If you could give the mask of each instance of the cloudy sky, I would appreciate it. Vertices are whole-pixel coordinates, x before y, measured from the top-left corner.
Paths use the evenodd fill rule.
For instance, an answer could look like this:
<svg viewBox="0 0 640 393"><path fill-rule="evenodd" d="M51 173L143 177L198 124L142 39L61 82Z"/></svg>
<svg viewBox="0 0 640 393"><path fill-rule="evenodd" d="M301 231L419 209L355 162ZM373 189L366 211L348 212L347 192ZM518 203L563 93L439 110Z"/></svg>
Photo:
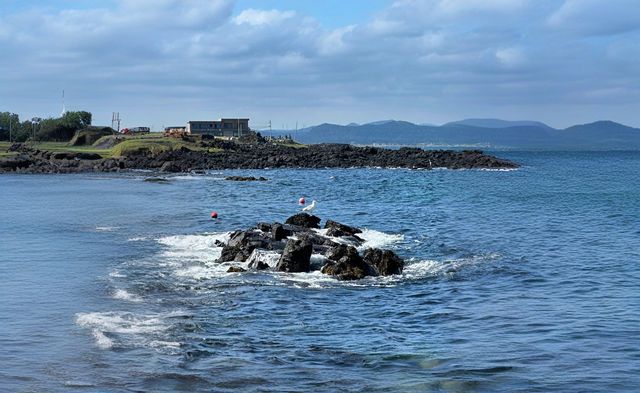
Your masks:
<svg viewBox="0 0 640 393"><path fill-rule="evenodd" d="M0 0L0 110L15 111L23 117L59 115L61 109L60 96L65 89L67 109L93 111L94 123L110 124L111 111L119 111L125 126L147 125L156 127L185 124L187 120L250 116L254 127L265 127L271 119L274 127L317 124L324 122L346 123L398 118L419 123L439 123L470 117L543 120L556 128L605 118L640 127L640 0L171 0L62 0L56 1Z"/></svg>

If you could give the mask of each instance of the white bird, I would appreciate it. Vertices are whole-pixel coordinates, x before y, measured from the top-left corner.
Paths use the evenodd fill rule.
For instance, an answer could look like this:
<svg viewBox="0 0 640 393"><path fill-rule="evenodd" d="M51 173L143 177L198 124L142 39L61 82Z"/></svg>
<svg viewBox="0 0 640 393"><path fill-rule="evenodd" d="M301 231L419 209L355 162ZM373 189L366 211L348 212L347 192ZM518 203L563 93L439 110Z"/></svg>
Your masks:
<svg viewBox="0 0 640 393"><path fill-rule="evenodd" d="M302 209L303 212L308 212L308 213L312 212L316 209L317 201L314 199L310 205Z"/></svg>

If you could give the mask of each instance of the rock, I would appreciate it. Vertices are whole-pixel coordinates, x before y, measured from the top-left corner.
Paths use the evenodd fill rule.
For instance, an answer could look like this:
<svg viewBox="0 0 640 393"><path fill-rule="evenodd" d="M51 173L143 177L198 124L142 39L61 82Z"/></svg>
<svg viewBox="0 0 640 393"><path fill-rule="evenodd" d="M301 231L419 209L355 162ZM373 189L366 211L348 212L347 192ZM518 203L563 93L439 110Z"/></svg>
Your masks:
<svg viewBox="0 0 640 393"><path fill-rule="evenodd" d="M271 232L272 224L261 222L256 225L256 228L262 231L262 232L269 233Z"/></svg>
<svg viewBox="0 0 640 393"><path fill-rule="evenodd" d="M315 228L320 229L319 224L321 220L319 217L302 212L288 218L284 223L287 224L295 225L306 228Z"/></svg>
<svg viewBox="0 0 640 393"><path fill-rule="evenodd" d="M338 237L349 236L353 236L357 234L363 232L360 229L346 225L340 223L332 220L328 220L323 228L328 229L326 236Z"/></svg>
<svg viewBox="0 0 640 393"><path fill-rule="evenodd" d="M14 171L20 168L26 168L30 167L33 163L28 157L22 156L12 157L8 159L4 160L0 160L0 168L3 169Z"/></svg>
<svg viewBox="0 0 640 393"><path fill-rule="evenodd" d="M331 261L324 265L321 270L322 273L334 276L340 280L357 280L369 276L376 276L377 272L374 268L364 261L362 257L358 253L356 248L351 246L347 246L346 250L340 249L341 256L340 259L335 262ZM339 256L335 253L334 258Z"/></svg>
<svg viewBox="0 0 640 393"><path fill-rule="evenodd" d="M300 272L309 272L310 268L310 259L312 252L312 244L305 237L297 240L289 239L275 269L275 270L293 273Z"/></svg>
<svg viewBox="0 0 640 393"><path fill-rule="evenodd" d="M271 240L270 237L262 232L254 230L248 230L246 231L236 231L230 236L230 240L223 248L219 262L238 261L245 262L255 249L276 249L280 247Z"/></svg>
<svg viewBox="0 0 640 393"><path fill-rule="evenodd" d="M180 166L176 163L172 161L165 161L160 168L161 173L162 172L181 172L181 170Z"/></svg>
<svg viewBox="0 0 640 393"><path fill-rule="evenodd" d="M103 157L96 153L91 153L79 152L81 153L77 153L75 158L77 159L84 160L99 160Z"/></svg>
<svg viewBox="0 0 640 393"><path fill-rule="evenodd" d="M257 177L252 177L234 176L225 177L225 180L232 181L243 181L241 182L248 181L267 181L268 179L263 177L255 178Z"/></svg>
<svg viewBox="0 0 640 393"><path fill-rule="evenodd" d="M237 273L246 272L246 270L244 268L232 266L227 270L227 273Z"/></svg>
<svg viewBox="0 0 640 393"><path fill-rule="evenodd" d="M143 179L145 182L158 183L169 183L169 179L161 177L151 177Z"/></svg>
<svg viewBox="0 0 640 393"><path fill-rule="evenodd" d="M397 274L402 274L404 266L404 260L402 259L392 251L388 250L374 249L367 249L364 254L363 260L374 267L380 276L385 276Z"/></svg>
<svg viewBox="0 0 640 393"><path fill-rule="evenodd" d="M249 265L249 266L251 269L260 270L267 270L271 267L266 263L261 261L256 261Z"/></svg>
<svg viewBox="0 0 640 393"><path fill-rule="evenodd" d="M288 237L286 232L284 228L281 224L277 223L274 223L271 228L271 232L273 240L278 241L282 240Z"/></svg>
<svg viewBox="0 0 640 393"><path fill-rule="evenodd" d="M340 244L330 249L325 255L329 260L336 261L340 260L343 256L347 255L347 252L349 247L348 246L343 244Z"/></svg>

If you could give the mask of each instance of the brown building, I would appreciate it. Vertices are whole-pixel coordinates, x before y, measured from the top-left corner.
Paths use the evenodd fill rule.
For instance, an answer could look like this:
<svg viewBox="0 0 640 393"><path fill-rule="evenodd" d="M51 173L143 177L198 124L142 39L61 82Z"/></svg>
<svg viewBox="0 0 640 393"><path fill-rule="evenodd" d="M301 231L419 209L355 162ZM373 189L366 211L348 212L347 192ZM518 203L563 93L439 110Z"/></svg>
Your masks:
<svg viewBox="0 0 640 393"><path fill-rule="evenodd" d="M231 137L239 137L250 130L249 125L249 118L223 118L219 120L207 121L189 121L187 125L187 132L191 134L204 134L216 136Z"/></svg>

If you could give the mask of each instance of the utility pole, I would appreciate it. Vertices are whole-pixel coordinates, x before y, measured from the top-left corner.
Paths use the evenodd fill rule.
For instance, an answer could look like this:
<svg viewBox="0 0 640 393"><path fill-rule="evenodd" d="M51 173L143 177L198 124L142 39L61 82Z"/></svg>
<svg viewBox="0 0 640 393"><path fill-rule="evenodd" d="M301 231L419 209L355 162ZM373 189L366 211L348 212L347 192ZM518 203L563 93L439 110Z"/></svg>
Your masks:
<svg viewBox="0 0 640 393"><path fill-rule="evenodd" d="M11 144L12 140L12 117L13 116L9 115L9 141Z"/></svg>

